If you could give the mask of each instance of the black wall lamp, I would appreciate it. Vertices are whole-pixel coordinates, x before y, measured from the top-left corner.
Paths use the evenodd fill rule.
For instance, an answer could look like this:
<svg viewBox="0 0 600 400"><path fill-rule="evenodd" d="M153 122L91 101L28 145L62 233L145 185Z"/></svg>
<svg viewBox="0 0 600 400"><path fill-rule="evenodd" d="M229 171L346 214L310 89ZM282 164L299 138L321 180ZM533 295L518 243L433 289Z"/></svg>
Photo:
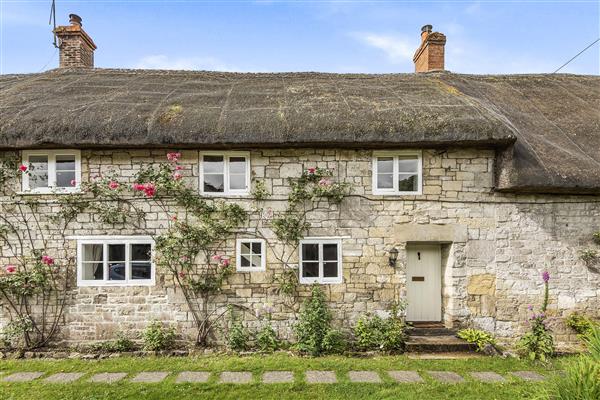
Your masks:
<svg viewBox="0 0 600 400"><path fill-rule="evenodd" d="M389 250L389 266L391 267L395 267L398 256L398 251L395 247Z"/></svg>

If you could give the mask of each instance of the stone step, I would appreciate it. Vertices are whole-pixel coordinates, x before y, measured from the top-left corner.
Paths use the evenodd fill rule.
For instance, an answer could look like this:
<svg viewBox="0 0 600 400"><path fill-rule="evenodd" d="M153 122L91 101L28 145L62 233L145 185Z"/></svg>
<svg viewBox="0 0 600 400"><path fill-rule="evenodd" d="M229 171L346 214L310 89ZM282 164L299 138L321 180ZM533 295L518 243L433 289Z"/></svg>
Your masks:
<svg viewBox="0 0 600 400"><path fill-rule="evenodd" d="M426 352L430 353L445 352L470 352L476 350L476 346L454 336L443 335L437 336L428 335L422 336L410 335L406 344L406 350L409 352Z"/></svg>
<svg viewBox="0 0 600 400"><path fill-rule="evenodd" d="M412 336L455 336L458 330L453 329L443 328L445 327L431 328L414 327L408 329L408 334Z"/></svg>

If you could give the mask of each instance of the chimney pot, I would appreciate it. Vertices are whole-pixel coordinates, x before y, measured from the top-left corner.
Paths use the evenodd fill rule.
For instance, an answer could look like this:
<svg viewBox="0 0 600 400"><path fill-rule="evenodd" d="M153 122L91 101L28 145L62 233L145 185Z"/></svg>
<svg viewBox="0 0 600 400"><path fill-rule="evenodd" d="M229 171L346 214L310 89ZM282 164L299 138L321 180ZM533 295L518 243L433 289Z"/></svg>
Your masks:
<svg viewBox="0 0 600 400"><path fill-rule="evenodd" d="M82 18L76 14L69 14L69 21L72 26L82 26Z"/></svg>
<svg viewBox="0 0 600 400"><path fill-rule="evenodd" d="M432 32L432 25L423 25L421 29L421 44L414 54L413 61L415 65L415 72L426 72L438 70L444 70L444 65L446 36L444 34L437 32Z"/></svg>
<svg viewBox="0 0 600 400"><path fill-rule="evenodd" d="M94 68L94 52L97 48L90 36L82 28L81 17L75 14L69 14L70 26L57 26L54 32L59 41L59 68L68 68L77 67Z"/></svg>

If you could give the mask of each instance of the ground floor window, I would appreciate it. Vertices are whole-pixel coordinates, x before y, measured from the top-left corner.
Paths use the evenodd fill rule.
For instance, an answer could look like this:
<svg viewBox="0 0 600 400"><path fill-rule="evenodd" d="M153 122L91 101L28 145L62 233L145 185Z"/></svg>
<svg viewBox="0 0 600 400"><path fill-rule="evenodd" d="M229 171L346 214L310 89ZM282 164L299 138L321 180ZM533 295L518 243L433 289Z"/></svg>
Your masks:
<svg viewBox="0 0 600 400"><path fill-rule="evenodd" d="M236 253L237 257L236 262L236 270L239 272L262 271L266 271L265 241L261 239L237 239Z"/></svg>
<svg viewBox="0 0 600 400"><path fill-rule="evenodd" d="M342 251L341 240L337 239L305 239L300 242L299 266L300 274L300 283L308 284L313 283L342 283Z"/></svg>
<svg viewBox="0 0 600 400"><path fill-rule="evenodd" d="M147 238L138 238L134 237L120 238L108 237L110 238L97 238L79 239L78 244L78 286L97 286L124 285L129 286L154 284L155 276L155 268L152 261L153 241Z"/></svg>

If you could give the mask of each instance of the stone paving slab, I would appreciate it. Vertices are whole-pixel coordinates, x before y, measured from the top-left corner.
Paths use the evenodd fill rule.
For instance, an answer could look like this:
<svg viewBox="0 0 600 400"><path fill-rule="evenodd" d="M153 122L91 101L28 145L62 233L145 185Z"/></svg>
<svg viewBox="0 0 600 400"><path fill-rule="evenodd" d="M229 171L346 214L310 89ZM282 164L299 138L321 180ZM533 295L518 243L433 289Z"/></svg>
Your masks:
<svg viewBox="0 0 600 400"><path fill-rule="evenodd" d="M292 383L294 380L294 376L293 372L289 371L268 371L263 374L262 379L262 383Z"/></svg>
<svg viewBox="0 0 600 400"><path fill-rule="evenodd" d="M488 383L505 382L506 380L504 377L494 372L483 371L481 372L471 372L471 376L475 379L479 381Z"/></svg>
<svg viewBox="0 0 600 400"><path fill-rule="evenodd" d="M388 371L389 376L397 382L402 383L422 383L423 379L418 372L414 371Z"/></svg>
<svg viewBox="0 0 600 400"><path fill-rule="evenodd" d="M544 376L537 373L533 371L515 371L510 373L512 374L512 375L524 380L529 381L542 381L546 378Z"/></svg>
<svg viewBox="0 0 600 400"><path fill-rule="evenodd" d="M465 381L463 377L458 374L454 372L448 371L427 371L428 374L434 379L442 383L460 383Z"/></svg>
<svg viewBox="0 0 600 400"><path fill-rule="evenodd" d="M12 374L8 376L3 379L4 382L28 382L38 378L45 374L41 372L18 372Z"/></svg>
<svg viewBox="0 0 600 400"><path fill-rule="evenodd" d="M305 371L306 383L336 383L337 381L336 373L333 371Z"/></svg>
<svg viewBox="0 0 600 400"><path fill-rule="evenodd" d="M374 371L349 371L348 376L351 382L370 383L381 383L382 381L378 373Z"/></svg>
<svg viewBox="0 0 600 400"><path fill-rule="evenodd" d="M99 383L113 383L119 381L123 379L127 376L127 373L124 373L119 372L115 373L99 373L92 376L89 380L90 382Z"/></svg>
<svg viewBox="0 0 600 400"><path fill-rule="evenodd" d="M210 372L202 371L184 371L179 374L176 379L176 383L203 383L207 382L210 376Z"/></svg>
<svg viewBox="0 0 600 400"><path fill-rule="evenodd" d="M139 372L135 377L131 379L131 382L138 383L158 383L164 380L169 374L168 372Z"/></svg>
<svg viewBox="0 0 600 400"><path fill-rule="evenodd" d="M56 373L44 379L44 382L49 383L69 383L79 379L85 374L83 373Z"/></svg>
<svg viewBox="0 0 600 400"><path fill-rule="evenodd" d="M252 372L231 372L227 371L221 373L220 378L220 383L225 383L242 384L251 383L252 379Z"/></svg>

